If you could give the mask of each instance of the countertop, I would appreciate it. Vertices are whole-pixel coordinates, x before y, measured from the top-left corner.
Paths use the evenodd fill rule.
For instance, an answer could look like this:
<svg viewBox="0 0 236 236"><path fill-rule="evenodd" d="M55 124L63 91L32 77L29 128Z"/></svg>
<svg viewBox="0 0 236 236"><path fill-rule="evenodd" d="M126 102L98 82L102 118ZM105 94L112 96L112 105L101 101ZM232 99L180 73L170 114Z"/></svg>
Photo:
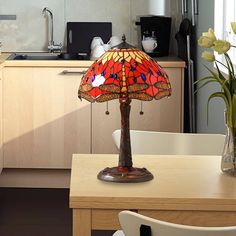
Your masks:
<svg viewBox="0 0 236 236"><path fill-rule="evenodd" d="M3 66L3 64L7 58L12 54L10 53L1 53L0 56L0 70Z"/></svg>
<svg viewBox="0 0 236 236"><path fill-rule="evenodd" d="M23 67L27 66L32 67L30 66L47 67L86 67L90 66L93 62L94 61L86 60L5 60L12 54L10 53L2 53L0 56L0 68L3 67ZM178 67L182 68L185 67L185 62L179 58L174 56L170 56L166 57L154 58L163 67L168 68L174 67L174 68Z"/></svg>

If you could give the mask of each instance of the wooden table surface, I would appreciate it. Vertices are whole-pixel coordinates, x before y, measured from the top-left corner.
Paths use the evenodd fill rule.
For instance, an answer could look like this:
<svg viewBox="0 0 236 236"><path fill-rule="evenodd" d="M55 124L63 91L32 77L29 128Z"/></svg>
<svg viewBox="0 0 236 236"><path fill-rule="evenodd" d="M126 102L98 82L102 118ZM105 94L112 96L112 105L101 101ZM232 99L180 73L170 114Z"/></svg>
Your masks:
<svg viewBox="0 0 236 236"><path fill-rule="evenodd" d="M73 208L74 216L74 222L78 221L86 210L87 215L91 220L87 229L109 229L118 228L117 213L124 209L131 209L139 212L145 215L173 222L194 225L210 226L231 225L236 225L236 178L222 173L220 169L221 156L197 156L133 155L134 166L141 167L145 167L155 176L152 181L141 183L116 183L104 182L97 179L97 173L106 167L116 166L118 161L118 155L100 154L75 154L73 157L70 192L70 207ZM74 235L82 235L79 228L81 224L74 224Z"/></svg>

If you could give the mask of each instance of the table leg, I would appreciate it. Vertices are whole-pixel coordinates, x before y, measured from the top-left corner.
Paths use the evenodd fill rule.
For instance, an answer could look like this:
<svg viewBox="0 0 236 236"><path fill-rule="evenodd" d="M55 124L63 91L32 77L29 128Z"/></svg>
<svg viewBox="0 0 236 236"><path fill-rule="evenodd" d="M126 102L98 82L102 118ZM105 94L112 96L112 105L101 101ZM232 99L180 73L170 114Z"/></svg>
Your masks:
<svg viewBox="0 0 236 236"><path fill-rule="evenodd" d="M73 209L73 236L91 236L91 209Z"/></svg>

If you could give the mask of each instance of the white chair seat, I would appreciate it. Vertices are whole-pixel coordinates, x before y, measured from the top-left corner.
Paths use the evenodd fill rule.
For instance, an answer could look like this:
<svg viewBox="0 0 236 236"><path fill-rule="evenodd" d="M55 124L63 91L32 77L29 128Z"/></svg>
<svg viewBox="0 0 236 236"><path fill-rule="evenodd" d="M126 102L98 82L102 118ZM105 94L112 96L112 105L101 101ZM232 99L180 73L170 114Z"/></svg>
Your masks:
<svg viewBox="0 0 236 236"><path fill-rule="evenodd" d="M204 227L190 226L171 223L158 220L148 217L129 211L123 211L119 213L119 218L120 224L126 236L140 236L140 225L145 225L151 227L151 236L236 236L236 226L218 227Z"/></svg>
<svg viewBox="0 0 236 236"><path fill-rule="evenodd" d="M225 139L225 135L219 134L204 134L180 133L160 132L148 131L130 130L131 148L133 154L146 154L175 155L221 155L222 153ZM115 130L112 135L115 143L118 149L120 145L120 130Z"/></svg>
<svg viewBox="0 0 236 236"><path fill-rule="evenodd" d="M125 236L124 232L122 230L118 230L112 235L115 236Z"/></svg>

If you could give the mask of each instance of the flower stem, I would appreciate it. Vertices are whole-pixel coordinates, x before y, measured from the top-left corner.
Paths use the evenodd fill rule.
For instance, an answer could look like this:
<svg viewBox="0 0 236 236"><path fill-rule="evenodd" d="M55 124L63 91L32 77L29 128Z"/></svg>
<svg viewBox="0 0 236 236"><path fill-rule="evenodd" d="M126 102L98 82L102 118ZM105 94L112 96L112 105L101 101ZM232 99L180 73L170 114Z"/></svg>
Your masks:
<svg viewBox="0 0 236 236"><path fill-rule="evenodd" d="M216 62L220 64L226 68L228 69L228 67L224 64L221 62L217 60L216 59L215 64Z"/></svg>

